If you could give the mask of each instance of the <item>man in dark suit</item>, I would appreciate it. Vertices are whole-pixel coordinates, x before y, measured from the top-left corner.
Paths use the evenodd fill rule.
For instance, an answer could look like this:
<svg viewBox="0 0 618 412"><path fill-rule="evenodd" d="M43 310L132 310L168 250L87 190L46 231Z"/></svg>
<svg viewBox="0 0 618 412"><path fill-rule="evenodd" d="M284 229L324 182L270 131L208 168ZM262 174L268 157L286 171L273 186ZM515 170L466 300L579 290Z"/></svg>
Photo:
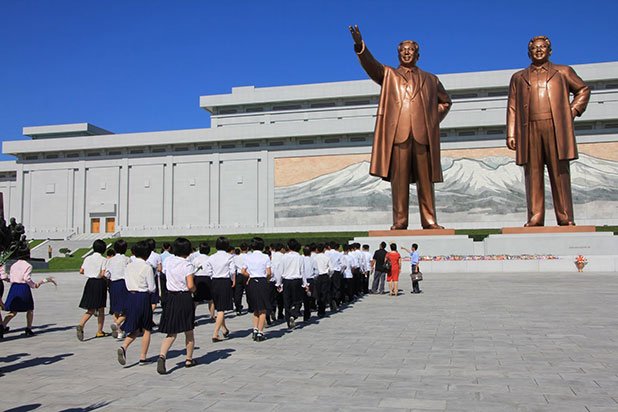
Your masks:
<svg viewBox="0 0 618 412"><path fill-rule="evenodd" d="M416 63L420 55L418 43L408 40L403 41L398 45L399 65L396 69L379 63L371 54L364 43L358 26L353 26L350 30L355 43L354 47L362 66L371 79L382 86L377 115L371 159L370 174L391 182L393 209L393 223L391 230L407 229L409 205L409 183L416 183L421 224L424 229L442 229L437 223L435 207L434 183L443 181L440 159L440 143L439 124L450 110L451 100L437 77L416 67Z"/></svg>
<svg viewBox="0 0 618 412"><path fill-rule="evenodd" d="M551 42L546 36L538 36L531 39L528 45L528 54L532 63L529 67L513 74L510 84L507 113L507 147L512 150L516 150L516 164L524 166L528 216L526 227L543 226L545 215L544 184L544 169L547 165L557 223L562 226L574 226L573 204L571 192L570 161L578 158L573 119L584 112L590 97L590 90L571 67L551 63L549 59L551 52ZM574 99L570 102L569 93L573 93Z"/></svg>

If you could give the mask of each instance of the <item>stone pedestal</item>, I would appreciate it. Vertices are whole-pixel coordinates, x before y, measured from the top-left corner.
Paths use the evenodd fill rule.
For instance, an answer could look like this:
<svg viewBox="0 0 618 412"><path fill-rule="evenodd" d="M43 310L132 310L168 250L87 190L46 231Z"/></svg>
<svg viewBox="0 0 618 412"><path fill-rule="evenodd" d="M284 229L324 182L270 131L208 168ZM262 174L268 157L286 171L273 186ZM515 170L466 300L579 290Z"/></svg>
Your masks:
<svg viewBox="0 0 618 412"><path fill-rule="evenodd" d="M485 254L490 255L508 254L513 255L527 254L534 255L575 256L580 254L585 256L596 255L618 255L618 237L614 236L612 232L573 232L571 233L544 233L491 235L484 240Z"/></svg>
<svg viewBox="0 0 618 412"><path fill-rule="evenodd" d="M396 243L399 251L404 257L406 252L402 253L402 246L410 249L412 244L415 243L419 245L419 254L427 256L454 255L472 255L476 254L473 240L465 235L444 235L440 236L423 234L424 235L408 235L394 234L397 232L405 232L403 231L384 231L385 235L380 236L360 237L355 238L354 241L363 244L368 244L372 253L379 248L379 244L383 241L388 245L391 243ZM419 232L427 232L430 230L420 230ZM414 231L404 231L408 233ZM391 250L388 246L386 250Z"/></svg>
<svg viewBox="0 0 618 412"><path fill-rule="evenodd" d="M416 230L377 230L369 231L368 234L369 237L398 237L423 236L436 236L455 235L455 229L418 229Z"/></svg>
<svg viewBox="0 0 618 412"><path fill-rule="evenodd" d="M501 229L501 234L539 234L562 233L585 233L596 232L596 226L536 226L534 227L506 227Z"/></svg>

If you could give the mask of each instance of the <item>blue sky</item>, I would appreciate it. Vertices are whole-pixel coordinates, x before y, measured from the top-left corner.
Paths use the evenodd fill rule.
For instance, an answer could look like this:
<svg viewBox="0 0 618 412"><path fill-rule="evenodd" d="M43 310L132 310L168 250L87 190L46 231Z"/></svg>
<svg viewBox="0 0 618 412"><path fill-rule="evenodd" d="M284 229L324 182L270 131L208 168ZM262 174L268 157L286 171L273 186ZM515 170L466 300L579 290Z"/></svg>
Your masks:
<svg viewBox="0 0 618 412"><path fill-rule="evenodd" d="M0 0L0 140L23 139L21 127L65 123L89 122L117 133L209 127L209 115L199 108L199 95L229 93L234 86L269 86L365 79L354 53L347 25L358 24L372 53L383 63L397 65L396 44L403 39L415 39L422 45L419 66L436 74L516 68L527 66L526 43L532 35L543 34L551 37L554 49L552 61L569 65L618 60L618 2L614 1L444 1L293 1L238 1L84 0L66 1Z"/></svg>

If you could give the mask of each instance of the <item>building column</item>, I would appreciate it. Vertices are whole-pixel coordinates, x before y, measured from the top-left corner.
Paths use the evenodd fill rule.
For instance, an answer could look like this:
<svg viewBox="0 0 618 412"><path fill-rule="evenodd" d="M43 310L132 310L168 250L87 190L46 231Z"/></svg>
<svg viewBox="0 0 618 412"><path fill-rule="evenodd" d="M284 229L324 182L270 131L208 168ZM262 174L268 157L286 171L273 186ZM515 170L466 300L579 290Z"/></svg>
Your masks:
<svg viewBox="0 0 618 412"><path fill-rule="evenodd" d="M168 155L164 164L163 177L164 180L163 185L163 223L167 228L174 226L173 217L173 203L174 189L173 185L174 177L174 158L172 155Z"/></svg>
<svg viewBox="0 0 618 412"><path fill-rule="evenodd" d="M122 161L119 172L119 187L117 212L118 220L118 226L121 228L127 228L128 226L129 186L129 164L127 158L123 158Z"/></svg>
<svg viewBox="0 0 618 412"><path fill-rule="evenodd" d="M86 198L86 174L85 161L77 161L77 167L75 170L75 204L74 208L75 212L75 227L76 233L87 233Z"/></svg>
<svg viewBox="0 0 618 412"><path fill-rule="evenodd" d="M210 210L211 212L210 221L213 225L217 226L221 224L220 219L220 189L220 165L221 163L220 156L217 152L217 154L213 154L211 163L210 186Z"/></svg>
<svg viewBox="0 0 618 412"><path fill-rule="evenodd" d="M23 224L24 208L26 207L25 198L24 194L25 194L24 186L25 184L23 164L17 163L16 166L16 194L18 201L19 206L15 211L11 211L9 207L8 211L13 212L14 216L18 222L22 222ZM7 223L12 216L6 216ZM6 205L6 198L5 201L5 210L7 210ZM29 226L25 226L27 230Z"/></svg>

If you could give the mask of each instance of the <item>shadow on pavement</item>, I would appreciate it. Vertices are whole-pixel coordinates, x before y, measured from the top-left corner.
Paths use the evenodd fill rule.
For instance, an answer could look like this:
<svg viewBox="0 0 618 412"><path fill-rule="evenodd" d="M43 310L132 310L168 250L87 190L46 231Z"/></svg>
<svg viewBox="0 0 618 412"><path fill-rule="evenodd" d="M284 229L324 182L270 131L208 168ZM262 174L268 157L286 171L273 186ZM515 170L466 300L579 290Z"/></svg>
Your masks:
<svg viewBox="0 0 618 412"><path fill-rule="evenodd" d="M55 363L60 361L69 356L73 356L73 353L67 353L49 357L38 357L26 360L16 364L5 366L0 368L0 373L4 374L13 372L19 370L36 366L43 365L47 365Z"/></svg>

